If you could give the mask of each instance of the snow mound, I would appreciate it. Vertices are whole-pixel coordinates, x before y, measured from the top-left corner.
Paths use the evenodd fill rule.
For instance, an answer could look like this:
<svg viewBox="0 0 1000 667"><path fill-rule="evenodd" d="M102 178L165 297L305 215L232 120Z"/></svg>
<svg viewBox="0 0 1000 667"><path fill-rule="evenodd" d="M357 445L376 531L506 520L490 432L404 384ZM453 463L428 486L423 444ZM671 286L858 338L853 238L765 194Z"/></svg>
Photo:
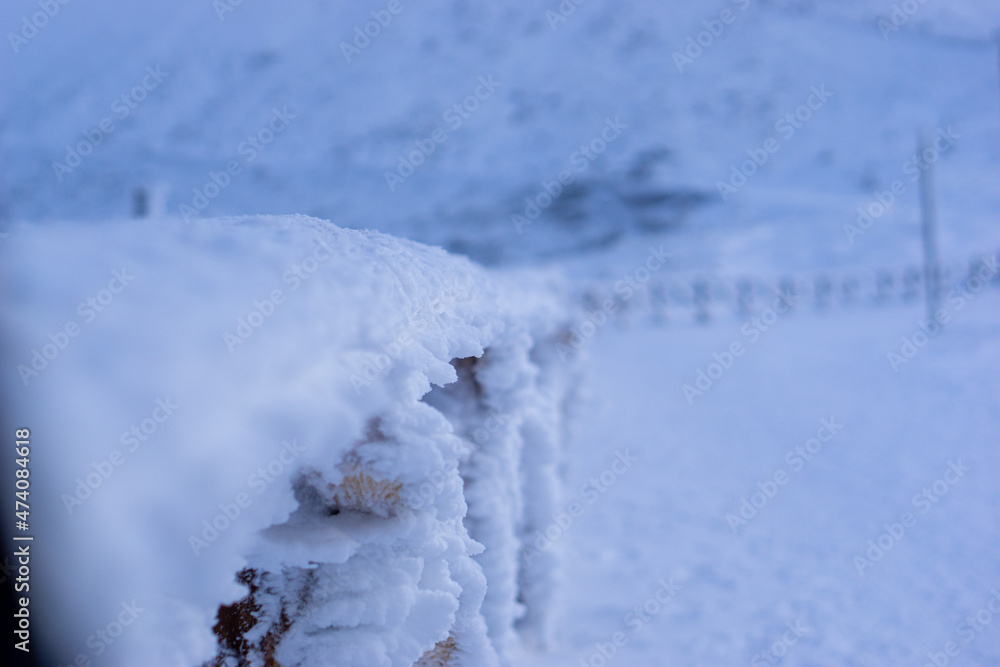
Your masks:
<svg viewBox="0 0 1000 667"><path fill-rule="evenodd" d="M16 225L0 247L5 414L31 432L32 515L37 619L55 659L69 664L81 657L121 665L269 664L408 665L488 665L506 662L519 636L541 646L548 640L555 554L532 551L527 542L557 506L559 451L573 394L577 361L564 344L572 317L555 276L492 273L440 250L374 232L346 230L313 218L292 216L179 221L167 219Z"/></svg>

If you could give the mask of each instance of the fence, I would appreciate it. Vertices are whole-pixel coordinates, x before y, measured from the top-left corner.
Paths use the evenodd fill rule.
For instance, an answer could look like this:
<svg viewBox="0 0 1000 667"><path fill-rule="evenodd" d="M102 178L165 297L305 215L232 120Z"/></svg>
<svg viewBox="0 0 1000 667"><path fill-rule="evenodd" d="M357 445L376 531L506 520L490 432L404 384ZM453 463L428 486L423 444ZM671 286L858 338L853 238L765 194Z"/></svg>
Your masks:
<svg viewBox="0 0 1000 667"><path fill-rule="evenodd" d="M770 275L743 275L729 276L695 272L652 276L623 304L612 283L591 281L577 288L576 299L587 310L596 310L609 299L616 299L624 317L646 318L663 325L691 322L702 325L723 321L728 317L743 319L771 303L780 294L797 309L834 312L865 307L880 308L920 303L925 297L926 274L922 267L914 264L894 267L825 270L808 273L777 273ZM931 272L932 292L940 297L973 279L987 282L994 287L1000 287L1000 272L996 267L1000 252L986 252L965 262L958 260L938 264L937 272Z"/></svg>

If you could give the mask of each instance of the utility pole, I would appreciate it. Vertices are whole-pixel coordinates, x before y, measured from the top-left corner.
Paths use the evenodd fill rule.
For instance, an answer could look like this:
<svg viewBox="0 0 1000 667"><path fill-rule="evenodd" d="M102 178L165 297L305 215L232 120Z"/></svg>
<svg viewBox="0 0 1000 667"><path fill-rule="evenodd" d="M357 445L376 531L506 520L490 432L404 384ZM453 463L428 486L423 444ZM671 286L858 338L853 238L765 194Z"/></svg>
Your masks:
<svg viewBox="0 0 1000 667"><path fill-rule="evenodd" d="M997 45L998 53L997 63L998 65L998 83L1000 83L1000 28L994 30L993 35L995 41Z"/></svg>
<svg viewBox="0 0 1000 667"><path fill-rule="evenodd" d="M936 229L936 210L934 194L934 180L933 176L934 162L925 158L925 151L933 149L924 131L918 131L917 142L919 159L926 165L921 169L919 182L924 262L924 274L927 314L929 320L934 320L938 305L940 282Z"/></svg>

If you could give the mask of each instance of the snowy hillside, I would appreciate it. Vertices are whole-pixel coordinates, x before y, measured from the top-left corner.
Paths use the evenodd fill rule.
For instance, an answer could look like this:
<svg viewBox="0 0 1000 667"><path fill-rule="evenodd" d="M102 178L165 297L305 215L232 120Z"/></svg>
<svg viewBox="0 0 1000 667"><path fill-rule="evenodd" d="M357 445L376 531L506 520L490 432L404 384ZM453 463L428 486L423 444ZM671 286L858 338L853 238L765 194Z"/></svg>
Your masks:
<svg viewBox="0 0 1000 667"><path fill-rule="evenodd" d="M1000 9L992 2L925 3L893 33L877 27L895 5L888 0L836 3L721 0L715 4L587 1L566 17L550 15L560 4L543 0L487 5L451 0L399 5L399 14L387 13L386 2L334 3L318 0L293 4L184 2L139 4L108 0L94 5L67 4L30 40L4 52L0 149L6 165L0 187L0 212L5 220L52 218L96 219L128 215L135 187L166 188L157 198L174 215L185 206L205 216L303 212L356 228L372 227L443 246L484 261L519 260L609 245L636 234L672 232L678 243L702 246L721 232L730 240L691 260L697 264L749 264L779 235L797 250L779 257L785 263L867 263L890 248L902 254L913 252L913 199L899 202L863 244L848 244L841 227L857 217L855 209L892 184L913 152L916 127L953 128L961 138L939 164L949 243L962 251L996 239L990 216L997 209L998 107L997 48L989 33L1000 26ZM726 202L717 186L770 137L780 141L780 150ZM775 126L807 102L814 86L831 93L805 124ZM37 4L18 0L0 9L0 24L16 27ZM210 174L224 172L231 161L240 172L217 189ZM518 234L512 215L540 217ZM564 170L573 180L548 204ZM618 129L600 138L609 119Z"/></svg>

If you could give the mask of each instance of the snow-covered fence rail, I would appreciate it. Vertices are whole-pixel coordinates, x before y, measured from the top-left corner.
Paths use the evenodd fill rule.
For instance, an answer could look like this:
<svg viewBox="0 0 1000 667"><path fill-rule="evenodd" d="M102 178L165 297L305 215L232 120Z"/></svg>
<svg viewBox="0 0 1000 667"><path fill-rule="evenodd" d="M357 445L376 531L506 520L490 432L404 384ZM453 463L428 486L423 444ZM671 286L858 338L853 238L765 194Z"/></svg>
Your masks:
<svg viewBox="0 0 1000 667"><path fill-rule="evenodd" d="M445 252L375 233L350 231L307 217L204 220L191 225L154 219L96 224L25 225L13 228L1 250L4 427L31 429L34 573L32 619L53 663L78 664L81 659L121 665L411 666L505 664L518 641L544 644L549 636L555 554L528 549L529 537L547 525L557 506L559 453L574 392L576 367L556 354L573 318L562 287L546 276L489 272ZM126 626L117 622L123 602L138 611ZM95 638L95 623L110 630Z"/></svg>
<svg viewBox="0 0 1000 667"><path fill-rule="evenodd" d="M645 317L659 323L691 322L702 324L749 316L771 304L779 294L795 308L833 311L859 307L882 307L923 302L926 279L923 267L913 265L865 269L850 269L795 273L724 276L700 272L651 274L643 285L594 281L580 284L574 288L575 299L582 308L593 311L608 299L617 299L625 317ZM964 261L942 262L933 278L935 290L943 300L953 290L972 289L977 292L985 286L1000 287L1000 272L997 268L1000 252L986 252Z"/></svg>

